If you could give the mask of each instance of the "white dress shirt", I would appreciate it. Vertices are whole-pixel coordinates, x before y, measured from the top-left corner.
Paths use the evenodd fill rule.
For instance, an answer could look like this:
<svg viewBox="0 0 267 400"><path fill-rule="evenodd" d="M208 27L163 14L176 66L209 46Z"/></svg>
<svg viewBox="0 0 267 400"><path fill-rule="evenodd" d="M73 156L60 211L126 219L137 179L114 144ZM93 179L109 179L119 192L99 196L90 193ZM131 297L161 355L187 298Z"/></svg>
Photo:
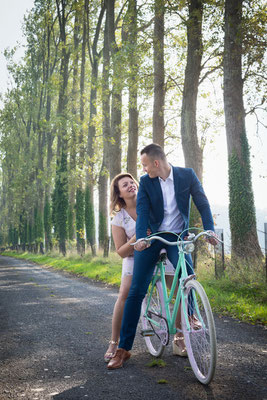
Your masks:
<svg viewBox="0 0 267 400"><path fill-rule="evenodd" d="M163 196L164 210L164 217L162 223L159 228L159 231L171 231L179 233L183 230L184 222L183 218L178 208L175 196L174 186L173 169L171 165L171 170L169 175L165 181L159 177L159 181L161 186Z"/></svg>

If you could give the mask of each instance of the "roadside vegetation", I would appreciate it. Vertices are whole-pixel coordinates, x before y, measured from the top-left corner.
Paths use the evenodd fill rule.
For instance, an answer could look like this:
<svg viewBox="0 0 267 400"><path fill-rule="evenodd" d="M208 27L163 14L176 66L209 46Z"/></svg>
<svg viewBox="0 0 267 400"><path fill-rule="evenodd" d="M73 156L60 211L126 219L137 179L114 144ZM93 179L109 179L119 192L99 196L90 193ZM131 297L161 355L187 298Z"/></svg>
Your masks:
<svg viewBox="0 0 267 400"><path fill-rule="evenodd" d="M248 322L254 324L267 324L267 287L265 277L262 270L251 272L250 268L239 270L230 266L230 262L226 260L226 269L223 277L219 279L215 279L214 266L214 262L213 258L206 255L199 258L196 273L200 282L204 287L209 298L213 311L217 313L222 317L227 315L236 318L241 321ZM90 254L85 254L83 258L75 254L64 257L57 254L59 253L50 253L46 255L35 254L26 252L20 253L13 251L4 251L1 255L9 256L30 261L44 266L66 271L73 274L104 282L119 287L121 276L121 260L118 255L111 252L109 258L105 258L99 255L94 257Z"/></svg>

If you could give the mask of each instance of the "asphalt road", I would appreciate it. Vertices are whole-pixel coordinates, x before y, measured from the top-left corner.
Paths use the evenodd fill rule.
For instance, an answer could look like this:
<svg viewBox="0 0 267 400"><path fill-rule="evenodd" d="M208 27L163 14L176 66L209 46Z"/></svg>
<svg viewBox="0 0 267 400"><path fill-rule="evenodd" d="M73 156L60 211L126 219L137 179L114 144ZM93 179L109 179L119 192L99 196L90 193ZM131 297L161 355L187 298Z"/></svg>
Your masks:
<svg viewBox="0 0 267 400"><path fill-rule="evenodd" d="M147 353L142 337L137 334L131 358L122 370L108 371L102 359L109 339L113 306L117 295L117 289L95 282L35 265L27 262L6 257L0 257L0 400L21 399L35 400L39 399L70 400L84 399L101 400L111 399L160 400L232 400L239 399L267 400L266 360L267 356L266 340L267 336L266 330L261 326L254 326L236 321L230 318L215 316L218 345L218 363L214 381L207 387L203 386L196 380L187 360L172 355L169 345L162 357L166 363L166 367L147 367L152 357ZM166 380L165 384L160 384L159 380Z"/></svg>

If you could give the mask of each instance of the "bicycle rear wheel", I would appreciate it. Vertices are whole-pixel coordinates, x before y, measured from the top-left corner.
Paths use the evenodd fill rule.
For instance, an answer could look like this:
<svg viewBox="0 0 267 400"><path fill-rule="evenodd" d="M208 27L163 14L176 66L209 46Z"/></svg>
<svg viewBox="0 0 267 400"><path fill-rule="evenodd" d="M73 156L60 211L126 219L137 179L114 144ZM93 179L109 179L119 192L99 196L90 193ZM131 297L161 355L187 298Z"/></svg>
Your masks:
<svg viewBox="0 0 267 400"><path fill-rule="evenodd" d="M206 384L210 383L214 375L216 366L217 354L216 336L214 320L209 302L205 292L203 288L199 282L195 280L189 280L185 286L185 309L182 313L182 326L189 360L194 373L197 378L201 383ZM186 318L184 313L187 313L190 327L189 329L186 323Z"/></svg>
<svg viewBox="0 0 267 400"><path fill-rule="evenodd" d="M162 285L159 280L154 287L147 313L149 320L145 314L147 307L149 295L149 291L144 299L142 305L141 315L142 329L142 333L144 337L146 345L150 354L156 357L160 357L163 352L165 347L164 342L169 337L167 324L164 318L165 314L164 309L164 302L162 289Z"/></svg>

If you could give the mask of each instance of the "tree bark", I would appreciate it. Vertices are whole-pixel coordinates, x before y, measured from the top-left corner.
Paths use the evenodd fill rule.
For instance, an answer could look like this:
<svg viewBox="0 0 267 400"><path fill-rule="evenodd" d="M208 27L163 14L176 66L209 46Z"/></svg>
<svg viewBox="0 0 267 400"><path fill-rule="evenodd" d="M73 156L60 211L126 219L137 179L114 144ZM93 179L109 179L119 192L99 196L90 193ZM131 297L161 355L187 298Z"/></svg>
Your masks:
<svg viewBox="0 0 267 400"><path fill-rule="evenodd" d="M58 17L60 30L61 52L61 59L60 72L61 82L59 90L59 95L57 113L60 121L58 131L57 140L58 138L57 151L57 167L56 178L57 182L56 205L56 214L59 238L59 248L61 253L65 256L66 252L67 226L68 193L68 177L67 166L68 148L67 125L67 107L68 101L67 90L69 74L69 70L68 70L70 55L69 49L67 49L66 36L66 26L67 22L66 13L66 4L64 0L57 0Z"/></svg>
<svg viewBox="0 0 267 400"><path fill-rule="evenodd" d="M164 0L155 0L155 8L154 31L153 41L154 59L154 94L153 117L153 142L158 144L164 148L164 114L165 92L165 85L164 80L165 76L164 61L164 12L165 14L164 5L165 4Z"/></svg>
<svg viewBox="0 0 267 400"><path fill-rule="evenodd" d="M120 61L119 53L119 49L117 45L115 37L115 33L114 12L115 0L107 0L107 8L109 40L110 41L109 45L111 53L113 64L112 89L111 119L111 135L112 135L109 146L109 158L110 180L115 176L121 172L121 126L122 90L123 77L122 74L123 67Z"/></svg>
<svg viewBox="0 0 267 400"><path fill-rule="evenodd" d="M103 156L98 185L99 201L99 241L100 247L104 249L104 256L107 257L109 252L108 220L108 181L109 159L110 122L110 100L109 77L110 59L108 33L108 18L106 14L104 37L103 58L102 87L102 100L103 120L102 124L103 138Z"/></svg>
<svg viewBox="0 0 267 400"><path fill-rule="evenodd" d="M130 33L127 35L129 50L128 60L129 68L128 86L129 94L129 123L128 138L127 161L127 171L137 178L137 160L138 138L138 108L137 104L138 94L138 80L137 76L138 72L137 45L137 4L136 0L130 0L127 13L129 21L127 21L128 29L126 30Z"/></svg>
<svg viewBox="0 0 267 400"><path fill-rule="evenodd" d="M96 103L97 99L97 90L98 70L100 54L97 51L97 46L99 38L102 21L104 14L105 6L102 5L98 19L98 21L94 38L92 48L88 45L92 71L91 72L90 108L90 113L87 143L87 169L86 173L87 199L85 203L86 223L86 230L87 240L90 244L92 252L95 255L95 225L94 220L95 216L94 211L94 198L93 194L95 180L94 175L95 140L96 132L95 122L94 120L97 113ZM88 7L88 0L86 0L86 4L87 12L89 12Z"/></svg>
<svg viewBox="0 0 267 400"><path fill-rule="evenodd" d="M77 141L79 121L78 108L78 75L79 53L79 45L80 41L79 36L79 27L80 23L79 12L78 8L76 8L75 13L74 27L73 44L73 64L71 102L72 124L71 130L70 147L69 170L69 199L68 222L68 238L73 241L77 235L75 231L76 224L75 205L75 200L77 184L76 168L77 156L76 157L77 149ZM78 247L78 240L77 238L77 249Z"/></svg>
<svg viewBox="0 0 267 400"><path fill-rule="evenodd" d="M201 0L191 0L189 4L189 17L187 23L187 59L185 73L182 104L181 123L181 131L182 145L185 161L185 166L194 169L200 181L202 181L203 175L203 151L200 146L198 140L196 119L197 107L197 100L199 84L199 80L201 69L201 63L203 51L202 42L202 29L203 1Z"/></svg>
<svg viewBox="0 0 267 400"><path fill-rule="evenodd" d="M229 212L232 246L232 257L239 259L261 258L262 255L257 236L254 200L251 178L250 155L245 126L245 113L243 101L242 58L242 12L243 0L225 0L225 28L224 51L224 103L229 169L229 193L230 197Z"/></svg>
<svg viewBox="0 0 267 400"><path fill-rule="evenodd" d="M87 35L88 35L87 28L87 6L88 2L86 1L83 8L82 13L82 40L81 61L80 84L80 98L79 121L78 153L78 170L76 188L76 229L77 251L82 257L85 252L85 194L83 180L83 175L82 173L84 168L85 158L84 137L85 139L84 126L84 105L85 101L84 96L85 68L86 53Z"/></svg>

